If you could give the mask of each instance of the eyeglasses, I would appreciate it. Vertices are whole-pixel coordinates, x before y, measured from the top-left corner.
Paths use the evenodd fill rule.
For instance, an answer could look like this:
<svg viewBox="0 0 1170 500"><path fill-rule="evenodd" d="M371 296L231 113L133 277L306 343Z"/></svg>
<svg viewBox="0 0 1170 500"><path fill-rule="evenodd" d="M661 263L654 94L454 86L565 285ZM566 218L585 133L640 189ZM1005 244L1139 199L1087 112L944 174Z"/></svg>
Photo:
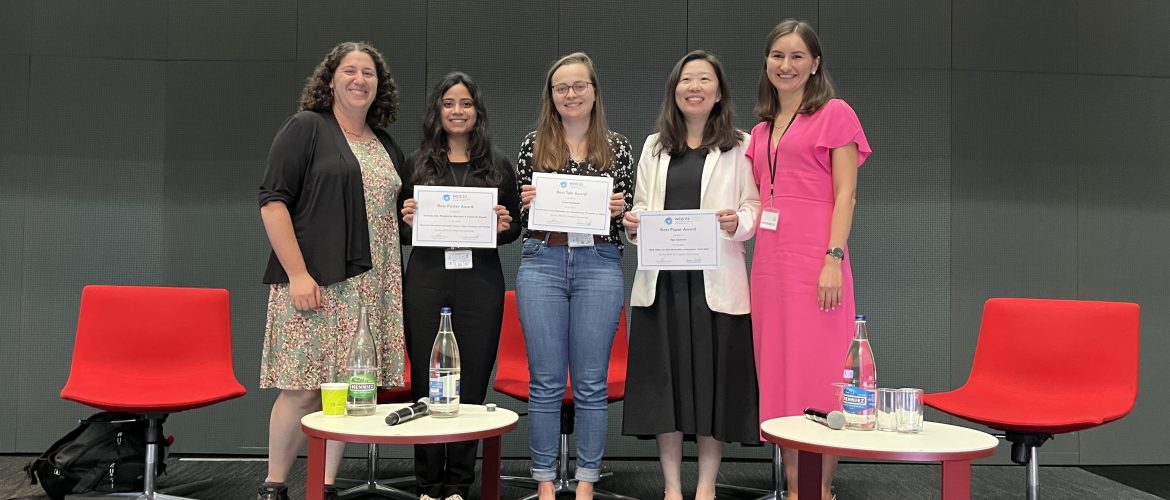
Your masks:
<svg viewBox="0 0 1170 500"><path fill-rule="evenodd" d="M569 89L572 89L576 95L583 95L586 90L592 85L592 82L577 82L571 85L561 84L552 87L552 91L557 95L562 97L568 94Z"/></svg>

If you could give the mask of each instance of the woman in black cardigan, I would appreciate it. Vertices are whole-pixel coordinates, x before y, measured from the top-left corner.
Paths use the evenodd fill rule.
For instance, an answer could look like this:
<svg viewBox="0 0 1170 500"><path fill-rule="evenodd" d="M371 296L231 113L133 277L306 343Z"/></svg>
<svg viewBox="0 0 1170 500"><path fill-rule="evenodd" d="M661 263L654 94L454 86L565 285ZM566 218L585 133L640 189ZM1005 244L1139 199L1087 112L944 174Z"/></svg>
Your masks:
<svg viewBox="0 0 1170 500"><path fill-rule="evenodd" d="M461 403L483 404L496 356L503 311L504 279L496 248L473 248L471 269L446 269L447 248L413 247L404 277L406 341L411 364L412 389L416 398L428 396L428 372L431 349L437 333L440 307L451 307L453 327L461 355ZM475 83L466 74L455 72L444 77L432 90L424 116L422 145L410 158L402 171L404 200L401 211L405 224L400 225L403 244L410 244L412 224L416 206L413 196L414 185L480 187L497 188L497 245L509 244L518 237L520 226L510 222L518 215L519 203L514 170L509 161L491 145L486 112ZM416 474L420 499L459 500L465 498L474 479L474 466L478 441L415 446Z"/></svg>

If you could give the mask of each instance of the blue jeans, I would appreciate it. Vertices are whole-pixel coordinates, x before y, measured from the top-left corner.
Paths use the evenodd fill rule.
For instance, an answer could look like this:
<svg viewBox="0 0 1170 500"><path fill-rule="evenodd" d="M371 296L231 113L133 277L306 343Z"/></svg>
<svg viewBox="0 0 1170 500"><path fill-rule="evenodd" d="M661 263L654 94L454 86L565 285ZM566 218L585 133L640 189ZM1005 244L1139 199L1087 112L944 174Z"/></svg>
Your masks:
<svg viewBox="0 0 1170 500"><path fill-rule="evenodd" d="M540 239L530 238L524 241L516 288L518 311L525 338L531 379L529 392L529 446L533 462L532 477L540 482L556 480L556 465L560 440L560 416L567 372L571 372L573 399L575 409L576 479L593 483L599 479L601 462L607 437L607 375L610 351L623 305L624 283L620 266L621 254L612 243L599 243L591 247L549 246Z"/></svg>

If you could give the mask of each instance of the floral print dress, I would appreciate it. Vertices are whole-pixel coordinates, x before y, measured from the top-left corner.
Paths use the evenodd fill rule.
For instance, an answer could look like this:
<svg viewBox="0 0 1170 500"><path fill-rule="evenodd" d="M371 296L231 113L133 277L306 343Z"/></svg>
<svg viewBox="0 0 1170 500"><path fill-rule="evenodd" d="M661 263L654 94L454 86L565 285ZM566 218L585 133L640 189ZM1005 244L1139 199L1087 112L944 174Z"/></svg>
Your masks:
<svg viewBox="0 0 1170 500"><path fill-rule="evenodd" d="M361 304L369 305L369 324L378 347L379 387L403 386L404 333L403 329L401 260L398 231L397 198L402 182L390 157L376 137L363 141L350 141L350 146L361 167L373 266L371 270L338 283L322 287L322 307L315 311L299 311L293 307L287 283L271 285L261 366L261 387L297 390L315 390L324 382L345 380L348 362L349 345L358 327Z"/></svg>

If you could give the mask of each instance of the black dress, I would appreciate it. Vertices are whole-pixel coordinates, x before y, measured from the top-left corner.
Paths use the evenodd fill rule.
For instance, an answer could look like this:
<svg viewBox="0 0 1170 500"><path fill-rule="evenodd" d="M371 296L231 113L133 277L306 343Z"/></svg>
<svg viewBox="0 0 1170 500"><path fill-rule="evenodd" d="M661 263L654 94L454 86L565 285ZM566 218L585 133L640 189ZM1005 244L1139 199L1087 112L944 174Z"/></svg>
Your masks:
<svg viewBox="0 0 1170 500"><path fill-rule="evenodd" d="M696 435L710 436L725 442L759 444L758 399L750 314L736 315L713 312L706 302L703 271L660 271L657 278L655 300L649 307L632 307L626 394L624 405L623 434L647 438L663 433L682 432L689 439ZM690 149L686 153L671 158L668 170L664 203L665 210L700 208L701 185L706 149Z"/></svg>

